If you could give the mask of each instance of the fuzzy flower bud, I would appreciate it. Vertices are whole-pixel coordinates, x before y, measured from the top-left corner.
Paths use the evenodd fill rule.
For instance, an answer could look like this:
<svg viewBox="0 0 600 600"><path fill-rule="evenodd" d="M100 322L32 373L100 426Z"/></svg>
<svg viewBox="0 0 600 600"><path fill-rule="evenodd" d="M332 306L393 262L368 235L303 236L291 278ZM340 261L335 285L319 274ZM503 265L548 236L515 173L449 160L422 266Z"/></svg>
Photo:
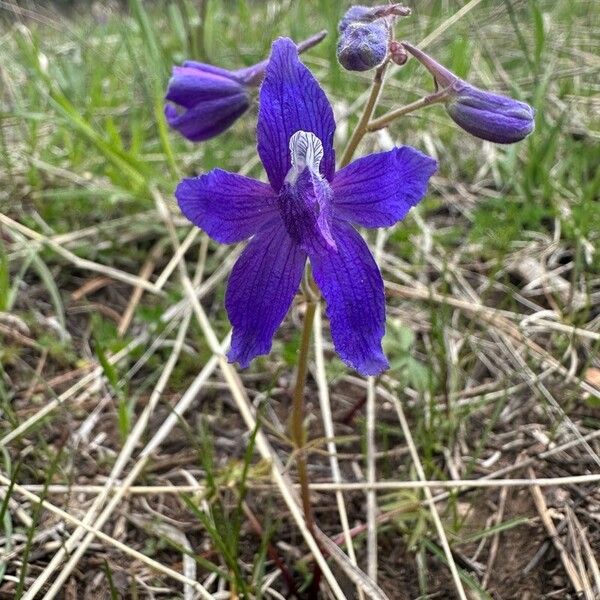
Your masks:
<svg viewBox="0 0 600 600"><path fill-rule="evenodd" d="M338 26L340 35L337 48L337 56L341 65L349 71L365 71L378 66L385 60L391 36L392 24L395 17L410 15L410 9L396 3L372 7L358 5L352 7L345 13Z"/></svg>
<svg viewBox="0 0 600 600"><path fill-rule="evenodd" d="M375 21L370 23L351 23L346 26L338 41L337 56L340 63L345 69L352 71L365 71L378 66L385 60L389 41L389 30L384 22Z"/></svg>
<svg viewBox="0 0 600 600"><path fill-rule="evenodd" d="M404 47L427 68L434 78L437 87L446 93L444 100L448 114L460 127L478 138L497 143L508 144L520 141L533 131L535 112L533 108L525 103L506 96L485 91L478 88L461 79L419 49L403 41Z"/></svg>

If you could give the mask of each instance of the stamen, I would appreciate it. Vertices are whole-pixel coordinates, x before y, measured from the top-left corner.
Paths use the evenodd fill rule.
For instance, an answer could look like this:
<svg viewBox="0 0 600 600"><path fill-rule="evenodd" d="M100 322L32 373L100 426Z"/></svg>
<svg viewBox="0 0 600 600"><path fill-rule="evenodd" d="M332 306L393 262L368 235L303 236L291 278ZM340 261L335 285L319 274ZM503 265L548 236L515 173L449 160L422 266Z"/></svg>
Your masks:
<svg viewBox="0 0 600 600"><path fill-rule="evenodd" d="M313 175L320 176L319 171L320 163L323 157L323 146L321 140L313 133L300 130L292 135L289 142L289 147L292 166L285 179L287 183L294 184L301 173L306 167Z"/></svg>

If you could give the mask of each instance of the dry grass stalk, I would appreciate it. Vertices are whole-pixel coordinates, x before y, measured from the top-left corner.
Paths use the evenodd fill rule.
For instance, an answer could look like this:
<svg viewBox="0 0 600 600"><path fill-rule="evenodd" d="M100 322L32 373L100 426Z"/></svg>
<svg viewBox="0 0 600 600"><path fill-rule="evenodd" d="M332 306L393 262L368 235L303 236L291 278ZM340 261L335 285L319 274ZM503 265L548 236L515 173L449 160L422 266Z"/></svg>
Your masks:
<svg viewBox="0 0 600 600"><path fill-rule="evenodd" d="M335 442L335 434L330 402L328 385L326 376L322 332L321 306L319 305L316 310L313 329L315 354L316 374L320 406L323 420L325 436L328 438L327 447L329 453L332 478L335 483L341 483L342 477L339 466L337 450ZM352 538L350 534L350 530L345 501L341 491L336 491L336 501L349 559L353 566L358 566ZM357 592L359 600L364 600L364 595L362 588L358 585Z"/></svg>
<svg viewBox="0 0 600 600"><path fill-rule="evenodd" d="M600 482L600 473L594 474L532 479L524 478L499 479L489 478L453 480L399 481L386 480L373 483L363 482L314 482L309 485L310 489L321 492L364 492L370 489L378 491L395 491L405 489L411 489L418 490L427 488L431 489L442 488L463 491L479 488L527 488L532 486L549 487L572 485L580 485ZM205 489L202 485L161 485L131 486L127 488L126 495L142 495L196 493L203 493ZM107 486L101 485L51 484L46 487L48 494L82 493L92 495L100 493ZM40 484L22 484L23 488L33 492L41 492L45 487ZM265 490L270 489L270 485L248 482L249 489ZM118 492L123 488L122 484L114 484L108 488L113 492ZM378 519L379 523L385 515L381 515ZM524 468L526 464L512 469ZM440 501L448 497L444 496Z"/></svg>
<svg viewBox="0 0 600 600"><path fill-rule="evenodd" d="M487 588L491 577L499 546L500 536L500 532L496 532L493 537L492 540L485 572L481 584L484 589ZM508 487L503 487L500 492L500 494L497 511L494 517L494 525L498 526L502 522L508 494Z"/></svg>
<svg viewBox="0 0 600 600"><path fill-rule="evenodd" d="M0 222L8 227L16 230L31 239L42 243L73 264L78 268L91 271L96 272L111 278L133 286L139 286L148 291L162 296L164 293L153 284L147 281L116 268L100 264L90 260L81 258L58 244L50 238L39 233L17 222L0 212Z"/></svg>
<svg viewBox="0 0 600 600"><path fill-rule="evenodd" d="M468 600L460 578L453 555L448 542L444 527L439 515L432 492L429 487L425 487L424 490L426 498L426 503L429 508L449 567L458 597L462 600ZM411 434L410 428L406 419L400 400L393 395L393 401L404 436L409 447L412 459L419 478L424 483L427 479Z"/></svg>
<svg viewBox="0 0 600 600"><path fill-rule="evenodd" d="M551 517L542 492L539 486L534 485L529 488L537 510L541 520L553 545L559 554L562 563L566 573L577 595L582 595L584 591L583 585L577 570L562 541ZM529 467L528 472L532 479L536 478L535 471Z"/></svg>
<svg viewBox="0 0 600 600"><path fill-rule="evenodd" d="M126 308L118 324L117 333L121 338L128 329L131 323L135 311L143 295L144 289L138 285L133 290ZM139 272L138 277L143 280L149 280L156 266L156 264L164 252L164 242L161 240L154 245Z"/></svg>
<svg viewBox="0 0 600 600"><path fill-rule="evenodd" d="M584 551L586 560L593 577L596 595L600 595L600 568L599 566L593 550L588 539L586 531L582 526L576 514L571 511L571 517L580 540Z"/></svg>
<svg viewBox="0 0 600 600"><path fill-rule="evenodd" d="M375 442L375 379L372 377L368 377L367 384L366 422L367 456L367 482L370 487L376 483ZM368 487L366 492L367 500L367 542L368 564L367 572L374 581L377 581L378 562L377 551L378 547L377 538L377 498L375 489Z"/></svg>
<svg viewBox="0 0 600 600"><path fill-rule="evenodd" d="M14 484L13 489L34 504L39 504L65 521L84 529L98 538L151 568L185 584L192 586L194 590L200 593L200 596L208 600L213 598L202 585L195 581L190 580L182 574L135 550L88 524L74 517L67 512L27 490L22 487L18 484ZM6 486L10 485L10 480L0 473L0 483Z"/></svg>

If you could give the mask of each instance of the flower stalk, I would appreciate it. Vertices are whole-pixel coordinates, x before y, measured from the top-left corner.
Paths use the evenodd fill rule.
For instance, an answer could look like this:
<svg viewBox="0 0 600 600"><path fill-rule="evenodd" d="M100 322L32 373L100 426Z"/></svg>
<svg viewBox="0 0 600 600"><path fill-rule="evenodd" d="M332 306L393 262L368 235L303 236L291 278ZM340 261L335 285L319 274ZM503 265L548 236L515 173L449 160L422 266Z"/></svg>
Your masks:
<svg viewBox="0 0 600 600"><path fill-rule="evenodd" d="M373 132L385 128L396 119L409 113L434 104L444 102L448 96L448 89L443 89L439 91L421 98L407 105L400 107L389 112L376 119L369 122L366 128L366 132Z"/></svg>
<svg viewBox="0 0 600 600"><path fill-rule="evenodd" d="M348 142L341 158L340 167L344 167L350 163L360 142L368 130L368 125L375 108L380 95L384 79L383 79L388 63L387 58L377 69L375 73L369 97L365 105L364 110L357 125Z"/></svg>
<svg viewBox="0 0 600 600"><path fill-rule="evenodd" d="M304 394L307 375L311 335L317 304L316 300L307 294L306 299L306 309L298 358L298 364L293 397L292 411L290 418L290 434L296 454L296 461L299 478L302 503L307 525L310 532L314 533L312 513L310 498L309 481L306 458L304 450L307 434L304 427Z"/></svg>
<svg viewBox="0 0 600 600"><path fill-rule="evenodd" d="M304 406L305 386L307 377L311 335L316 311L318 306L318 292L310 274L305 279L303 287L305 292L306 304L301 340L298 357L298 362L289 427L291 437L296 455L296 463L300 488L301 501L307 527L315 539L314 522L310 497L310 483L306 458L304 450L308 433L304 426ZM311 587L314 591L318 589L321 573L319 566L315 563L313 569L313 576Z"/></svg>

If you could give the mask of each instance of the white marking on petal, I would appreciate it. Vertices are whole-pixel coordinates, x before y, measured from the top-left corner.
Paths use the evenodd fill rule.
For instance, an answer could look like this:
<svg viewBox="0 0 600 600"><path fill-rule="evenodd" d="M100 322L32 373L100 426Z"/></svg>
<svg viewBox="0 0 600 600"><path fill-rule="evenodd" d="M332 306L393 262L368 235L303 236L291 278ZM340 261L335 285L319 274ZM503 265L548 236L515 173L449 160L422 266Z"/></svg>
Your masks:
<svg viewBox="0 0 600 600"><path fill-rule="evenodd" d="M289 145L292 166L285 179L289 184L294 184L301 173L306 168L315 175L320 177L319 172L320 163L323 157L323 146L321 140L313 133L300 130L294 133L290 138Z"/></svg>

